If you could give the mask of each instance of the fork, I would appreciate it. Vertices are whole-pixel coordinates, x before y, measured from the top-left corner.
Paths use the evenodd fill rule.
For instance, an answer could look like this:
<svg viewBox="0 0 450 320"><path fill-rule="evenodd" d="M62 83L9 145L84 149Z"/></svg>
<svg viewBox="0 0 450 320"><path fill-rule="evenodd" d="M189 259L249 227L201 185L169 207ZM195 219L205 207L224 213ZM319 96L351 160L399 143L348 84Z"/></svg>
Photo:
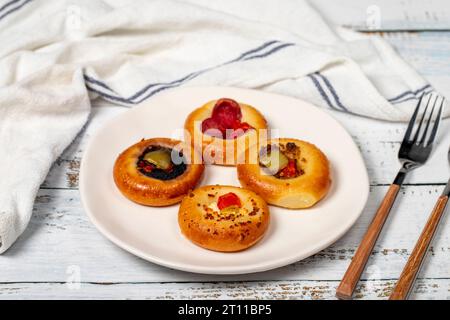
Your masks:
<svg viewBox="0 0 450 320"><path fill-rule="evenodd" d="M429 158L438 129L442 113L443 105L443 97L436 114L435 111L439 96L434 94L423 94L420 99L411 118L400 147L398 157L401 164L401 168L393 182L390 186L373 219L358 248L347 270L336 291L336 296L340 299L350 299L364 269L370 255L393 205L406 176L411 171L423 165ZM424 112L419 112L422 108ZM420 120L417 121L419 115Z"/></svg>
<svg viewBox="0 0 450 320"><path fill-rule="evenodd" d="M450 194L450 180L449 180L440 197L439 197L433 210L429 217L427 222L407 262L393 291L390 296L389 300L403 300L408 298L416 278L419 273L429 247L434 237L436 231L446 208ZM450 149L447 156L450 164Z"/></svg>

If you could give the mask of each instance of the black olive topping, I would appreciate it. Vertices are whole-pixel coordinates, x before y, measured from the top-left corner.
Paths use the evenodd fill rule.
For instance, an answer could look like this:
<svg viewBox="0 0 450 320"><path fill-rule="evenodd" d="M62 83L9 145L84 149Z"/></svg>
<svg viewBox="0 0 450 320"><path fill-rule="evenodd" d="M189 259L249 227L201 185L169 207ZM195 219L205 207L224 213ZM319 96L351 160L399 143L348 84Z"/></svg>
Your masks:
<svg viewBox="0 0 450 320"><path fill-rule="evenodd" d="M181 150L178 155L179 159L183 160L178 163L172 163L172 165L169 169L165 170L158 168L153 164L143 159L148 152L159 150L165 150L171 154L172 153L172 149L160 146L148 146L144 151L139 157L136 164L138 171L148 177L164 181L174 179L181 175L186 171L187 167L185 159Z"/></svg>

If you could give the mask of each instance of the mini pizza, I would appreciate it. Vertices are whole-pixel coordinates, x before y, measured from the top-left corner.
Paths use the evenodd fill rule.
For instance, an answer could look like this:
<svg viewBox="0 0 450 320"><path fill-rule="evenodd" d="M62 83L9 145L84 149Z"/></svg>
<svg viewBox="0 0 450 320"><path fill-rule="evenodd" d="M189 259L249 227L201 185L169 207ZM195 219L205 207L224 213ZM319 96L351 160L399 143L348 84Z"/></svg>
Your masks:
<svg viewBox="0 0 450 320"><path fill-rule="evenodd" d="M261 113L253 107L227 98L222 99L211 101L199 108L193 111L187 118L185 122L185 140L190 142L190 144L202 151L205 162L214 164L225 165L236 165L237 161L237 155L248 147L249 145L258 143L260 129L267 129L267 122Z"/></svg>
<svg viewBox="0 0 450 320"><path fill-rule="evenodd" d="M196 153L190 146L184 144L179 141L165 138L154 138L141 141L133 145L121 153L116 160L114 166L113 173L115 184L123 195L129 199L140 204L150 206L165 206L177 203L191 190L194 189L201 177L204 170L204 166L201 162L201 155Z"/></svg>
<svg viewBox="0 0 450 320"><path fill-rule="evenodd" d="M256 192L270 204L287 208L295 209L311 207L324 197L327 193L331 184L329 164L327 157L315 146L307 142L294 139L277 139L275 140L270 140L258 150L256 148L257 156L257 161L238 164L237 168L239 180L242 186ZM245 158L251 160L250 154L251 150L247 148Z"/></svg>
<svg viewBox="0 0 450 320"><path fill-rule="evenodd" d="M180 228L183 234L195 244L210 250L225 252L229 252L240 251L248 248L257 242L262 238L268 227L270 218L267 204L261 197L251 191L237 187L216 185L218 186L205 186L197 189L189 193L182 201L179 209L178 220Z"/></svg>

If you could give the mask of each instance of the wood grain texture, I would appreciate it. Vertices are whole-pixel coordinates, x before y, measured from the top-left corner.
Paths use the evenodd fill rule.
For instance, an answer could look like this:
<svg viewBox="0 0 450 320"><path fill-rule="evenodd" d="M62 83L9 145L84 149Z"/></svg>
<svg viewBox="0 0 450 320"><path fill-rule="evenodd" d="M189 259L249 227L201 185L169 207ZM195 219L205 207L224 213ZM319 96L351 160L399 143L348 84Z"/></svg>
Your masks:
<svg viewBox="0 0 450 320"><path fill-rule="evenodd" d="M450 32L383 32L379 34L391 44L392 44L399 54L419 72L423 76L428 80L435 89L445 95L449 100L450 96L450 65L448 62L450 55Z"/></svg>
<svg viewBox="0 0 450 320"><path fill-rule="evenodd" d="M370 256L387 218L389 214L400 189L400 185L392 184L389 188L379 207L360 244L341 282L336 291L336 296L341 299L351 299L355 288L358 282Z"/></svg>
<svg viewBox="0 0 450 320"><path fill-rule="evenodd" d="M390 297L390 300L402 300L407 299L408 296L421 267L429 247L434 237L434 235L444 213L448 200L448 195L440 196L411 254Z"/></svg>
<svg viewBox="0 0 450 320"><path fill-rule="evenodd" d="M312 0L309 2L324 15L328 20L337 25L340 25L363 31L376 30L450 30L450 8L447 0L404 0L400 1L384 0L340 0L336 1L322 0Z"/></svg>
<svg viewBox="0 0 450 320"><path fill-rule="evenodd" d="M80 283L22 283L4 284L0 286L0 299L88 299L92 297L99 299L183 299L189 300L208 299L261 299L310 300L335 299L334 295L338 282L334 281L260 281L250 282L245 282L165 283ZM419 279L412 297L416 299L450 299L450 282L446 279ZM355 292L355 299L386 299L389 295L395 282L391 280L371 280L360 283Z"/></svg>

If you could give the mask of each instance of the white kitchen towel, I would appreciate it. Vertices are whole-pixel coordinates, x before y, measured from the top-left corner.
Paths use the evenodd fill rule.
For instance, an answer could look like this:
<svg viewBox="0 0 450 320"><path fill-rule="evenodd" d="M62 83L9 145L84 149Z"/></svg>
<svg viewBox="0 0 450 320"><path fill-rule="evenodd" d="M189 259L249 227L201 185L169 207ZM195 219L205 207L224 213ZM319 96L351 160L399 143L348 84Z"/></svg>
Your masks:
<svg viewBox="0 0 450 320"><path fill-rule="evenodd" d="M159 0L151 1L129 0L0 0L0 226L0 254L8 249L26 227L31 215L34 198L52 163L80 130L87 119L90 108L89 99L101 98L130 107L140 103L163 91L182 86L219 85L261 89L301 98L322 107L385 120L406 121L419 96L433 89L381 39L331 27L304 0L262 1Z"/></svg>

